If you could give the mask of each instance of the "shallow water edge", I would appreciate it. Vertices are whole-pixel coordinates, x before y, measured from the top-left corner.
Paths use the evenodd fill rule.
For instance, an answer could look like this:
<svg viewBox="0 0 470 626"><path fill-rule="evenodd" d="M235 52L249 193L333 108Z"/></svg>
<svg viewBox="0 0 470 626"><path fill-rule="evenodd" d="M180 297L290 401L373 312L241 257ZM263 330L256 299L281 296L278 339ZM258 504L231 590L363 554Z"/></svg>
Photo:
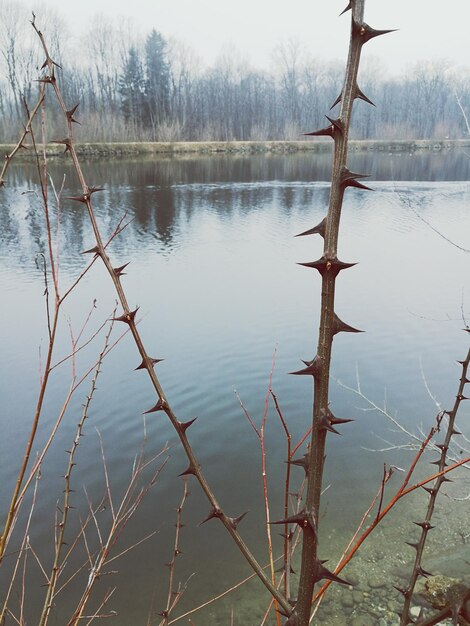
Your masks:
<svg viewBox="0 0 470 626"><path fill-rule="evenodd" d="M313 140L267 141L217 141L195 142L124 142L102 143L76 143L77 155L92 157L96 156L105 157L158 154L168 155L177 154L238 153L287 153L308 151L316 153L332 151L332 142L327 139L317 139ZM350 140L349 145L349 150L355 152L374 151L388 153L413 153L419 151L438 151L458 150L470 148L470 139L452 140L448 139L420 140L393 139L391 140ZM61 144L47 144L46 151L47 156L61 156L65 154ZM0 153L8 154L15 148L14 144L0 144ZM18 153L15 158L28 159L34 156L33 151L24 150Z"/></svg>

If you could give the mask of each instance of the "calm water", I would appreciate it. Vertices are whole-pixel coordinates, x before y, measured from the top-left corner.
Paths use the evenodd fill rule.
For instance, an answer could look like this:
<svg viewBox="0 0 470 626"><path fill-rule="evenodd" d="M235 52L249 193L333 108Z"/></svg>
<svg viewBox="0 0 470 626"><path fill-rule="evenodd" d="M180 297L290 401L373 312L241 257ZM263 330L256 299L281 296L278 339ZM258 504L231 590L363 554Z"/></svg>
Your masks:
<svg viewBox="0 0 470 626"><path fill-rule="evenodd" d="M251 511L240 529L256 554L265 563L258 442L235 397L236 389L255 421L260 422L274 350L276 357L273 385L295 441L303 434L311 417L312 381L286 375L315 353L321 281L317 273L295 264L321 257L322 239L293 237L323 219L328 195L329 156L304 154L287 156L217 157L87 163L84 169L89 183L106 187L96 198L96 211L104 235L110 234L126 209L135 220L109 247L115 266L130 262L124 282L130 304L140 306L141 331L152 355L165 358L157 372L180 419L199 418L189 437L216 493L230 514ZM356 418L356 422L342 427L343 436L328 439L324 528L334 528L335 546L322 542L322 559L341 548L379 482L384 461L403 465L409 457L396 450L384 454L364 450L404 442L380 414L362 411L366 404L335 381L354 386L358 370L363 390L379 404L386 404L410 430L431 427L437 410L423 383L423 373L433 394L447 407L456 391L457 360L467 351L461 312L469 313L469 255L446 241L435 229L458 245L470 249L470 159L462 153L418 155L351 154L351 170L369 172L374 193L348 189L342 220L339 258L360 263L337 281L337 312L343 320L368 332L360 335L342 334L335 340L331 408L337 416ZM142 413L155 402L145 374L132 372L139 360L130 338L124 338L105 360L73 475L74 505L69 541L87 510L83 487L96 505L105 489L97 428L102 436L115 501L121 497L145 435L148 456L170 443L170 458L155 487L124 532L114 554L156 529L158 534L109 567L120 572L99 582L97 598L109 587L118 586L108 608L119 611L112 624L145 624L154 595L156 611L163 608L174 533L175 510L181 497L182 480L176 477L186 466L171 429L160 414L147 416L145 433ZM1 192L0 283L2 302L0 391L2 426L0 449L2 484L1 512L5 512L29 429L38 387L38 369L48 346L42 276L35 264L35 255L46 250L45 228L32 166L20 166L10 172L8 188ZM184 583L192 574L181 610L203 601L247 575L247 569L217 522L197 527L209 508L195 484L183 515L185 523L176 578ZM67 456L88 388L87 382L77 391L44 464L30 537L31 543L46 565L51 561L56 504L61 500ZM86 341L112 312L115 297L102 268L97 263L63 307L56 362L70 351L69 323L77 337L95 298L96 307L82 337ZM94 244L82 206L64 200L60 220L62 292L84 268L88 259L79 253ZM273 518L280 517L286 446L275 412L270 407L267 437ZM69 388L72 374L70 361L56 370L49 388L35 452L47 438ZM194 624L230 624L230 608L234 603L240 617L254 605L265 606L267 596L250 588L201 617L194 617ZM44 578L31 559L28 609L32 616L43 595ZM50 168L57 189L65 176L63 197L78 193L74 173L61 161ZM92 363L103 342L98 337L77 356L76 375L80 376ZM79 588L78 581L59 595L54 623L61 624ZM70 561L70 572L84 561L84 551ZM102 526L110 525L106 506L102 508ZM96 535L90 527L89 543L96 546ZM301 476L294 471L294 491ZM249 616L234 623L251 624Z"/></svg>

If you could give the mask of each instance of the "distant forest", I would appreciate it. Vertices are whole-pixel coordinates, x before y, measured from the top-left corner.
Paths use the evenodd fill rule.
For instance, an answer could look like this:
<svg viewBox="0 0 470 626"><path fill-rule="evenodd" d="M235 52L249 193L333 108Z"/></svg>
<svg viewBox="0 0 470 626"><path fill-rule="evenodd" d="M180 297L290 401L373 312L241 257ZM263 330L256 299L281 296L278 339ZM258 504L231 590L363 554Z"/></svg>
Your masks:
<svg viewBox="0 0 470 626"><path fill-rule="evenodd" d="M104 19L97 19L79 43L69 44L68 28L55 13L46 10L38 19L52 44L52 56L63 67L57 71L68 107L80 103L76 116L85 123L76 132L80 141L185 141L290 140L303 138L303 134L326 125L325 115L339 95L345 60L327 62L307 56L297 42L291 40L279 45L273 52L272 69L262 71L242 59L239 53L222 54L211 67L204 67L193 51L180 42L166 39L154 28L145 37L134 34L123 25L116 25ZM437 63L422 62L399 77L388 77L376 59L368 60L365 54L365 64L359 80L361 89L378 107L361 102L355 111L351 136L360 139L426 139L463 138L469 136L466 115L470 115L470 69L454 68L444 61ZM16 1L0 0L0 142L13 141L25 117L24 100L31 106L37 90L36 80L42 60L28 21L26 8ZM60 132L60 128L47 128L50 135Z"/></svg>

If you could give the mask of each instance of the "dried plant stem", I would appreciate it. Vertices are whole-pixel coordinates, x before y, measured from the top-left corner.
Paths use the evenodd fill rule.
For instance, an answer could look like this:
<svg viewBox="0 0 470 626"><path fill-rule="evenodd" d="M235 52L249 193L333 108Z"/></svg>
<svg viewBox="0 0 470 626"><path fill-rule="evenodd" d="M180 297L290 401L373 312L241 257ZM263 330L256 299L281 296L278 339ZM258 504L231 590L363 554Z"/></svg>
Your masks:
<svg viewBox="0 0 470 626"><path fill-rule="evenodd" d="M14 583L20 566L22 557L24 557L28 548L31 523L37 499L37 495L39 478L39 473L36 473L35 483L32 497L32 501L24 531L22 541L14 567L10 579L9 585L3 600L2 608L0 612L0 624L4 624L6 614L12 612L8 609L8 605L13 588Z"/></svg>
<svg viewBox="0 0 470 626"><path fill-rule="evenodd" d="M293 456L291 445L292 438L279 405L277 397L271 389L270 392L278 415L285 433L287 445L287 463L285 484L284 493L284 505L283 515L286 519L289 514L289 495L290 483L291 463ZM291 595L290 591L291 561L290 542L292 538L289 533L288 523L284 527L284 594L288 599Z"/></svg>
<svg viewBox="0 0 470 626"><path fill-rule="evenodd" d="M0 187L4 186L6 182L4 178L8 168L16 154L21 149L28 149L24 142L27 136L32 130L32 123L44 101L46 85L42 84L40 87L39 97L34 107L28 116L28 119L17 143L11 152L5 156L4 162L0 174Z"/></svg>
<svg viewBox="0 0 470 626"><path fill-rule="evenodd" d="M288 602L268 578L237 530L236 518L231 518L225 514L210 487L193 452L186 433L190 423L183 423L178 420L169 403L154 370L155 361L147 353L134 319L137 309L131 310L121 283L122 268L114 268L106 253L92 204L92 195L100 189L88 186L84 177L74 144L73 131L74 114L76 107L70 110L67 109L55 76L55 64L49 54L43 35L36 25L34 18L32 24L40 40L46 57L45 66L49 72L40 80L52 86L61 109L67 122L67 137L59 141L70 155L82 189L82 194L74 199L83 204L86 208L95 238L96 245L91 251L100 257L113 283L123 310L123 315L116 319L128 325L142 360L140 368L146 370L159 401L151 411L163 411L169 418L180 440L189 462L187 473L195 476L210 503L211 510L207 519L216 518L220 520L234 540L243 555L268 590L276 599L285 611L290 610Z"/></svg>
<svg viewBox="0 0 470 626"><path fill-rule="evenodd" d="M188 487L188 478L184 476L184 485L182 498L177 510L175 538L172 557L168 563L169 571L168 592L166 606L162 613L163 619L159 626L168 626L171 613L176 606L181 597L182 593L180 586L179 585L177 591L174 587L174 579L176 559L181 554L180 543L180 534L183 526L182 521L182 514L184 505L189 494Z"/></svg>
<svg viewBox="0 0 470 626"><path fill-rule="evenodd" d="M51 370L51 364L57 328L59 310L57 306L53 315L45 366L44 375L42 379L37 403L30 433L15 486L2 532L0 536L0 564L3 559L14 521L15 520L20 500L19 496L23 485L23 481L25 476L37 430L49 377Z"/></svg>
<svg viewBox="0 0 470 626"><path fill-rule="evenodd" d="M275 359L274 354L273 362L269 377L268 389L266 394L262 419L260 428L257 427L243 403L238 393L237 398L246 417L255 432L259 442L261 454L261 463L263 490L263 498L265 513L267 544L271 575L271 581L274 586L276 584L273 554L272 539L270 525L271 520L269 504L269 498L266 459L265 434L269 404L269 400L272 388L272 382ZM276 619L278 626L280 626L280 618L277 610L278 606L275 600L274 605L276 612Z"/></svg>
<svg viewBox="0 0 470 626"><path fill-rule="evenodd" d="M69 455L68 466L64 477L65 483L64 495L61 518L58 524L58 535L55 542L55 551L54 560L50 574L48 578L47 590L39 623L39 626L45 626L48 622L49 615L53 605L53 601L59 576L61 569L61 561L62 551L64 544L64 538L69 512L71 507L70 503L71 489L70 484L72 471L75 464L75 454L81 439L83 429L88 416L89 409L96 387L96 383L101 370L102 363L108 346L113 326L112 320L106 334L103 348L99 356L88 394L84 405L81 418L78 424L76 434Z"/></svg>
<svg viewBox="0 0 470 626"><path fill-rule="evenodd" d="M143 472L160 454L145 462L142 453L135 462L129 483L123 495L118 507L114 508L112 496L108 482L106 494L112 518L110 527L105 536L101 531L93 508L89 502L90 514L95 526L100 543L100 547L96 556L92 556L87 548L90 567L88 579L84 590L71 618L67 623L67 626L77 626L84 617L83 613L90 598L93 589L96 582L103 573L104 566L114 560L120 555L110 558L110 554L125 527L157 480L168 459L167 457L154 472L152 478L136 492L138 485L138 481ZM107 474L106 461L102 441L100 436L101 449L105 478ZM83 528L81 534L86 544L86 535ZM127 553L127 549L120 554Z"/></svg>

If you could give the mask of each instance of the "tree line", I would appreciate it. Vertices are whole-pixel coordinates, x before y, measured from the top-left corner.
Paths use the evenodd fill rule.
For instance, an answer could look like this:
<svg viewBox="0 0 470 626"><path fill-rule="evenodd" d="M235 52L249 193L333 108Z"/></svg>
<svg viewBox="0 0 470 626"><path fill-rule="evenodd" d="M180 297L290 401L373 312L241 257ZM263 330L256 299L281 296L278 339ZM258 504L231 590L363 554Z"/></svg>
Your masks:
<svg viewBox="0 0 470 626"><path fill-rule="evenodd" d="M79 140L108 141L208 141L301 139L303 134L325 125L324 114L336 100L340 91L344 62L308 58L298 41L285 41L274 51L271 70L259 70L236 53L222 54L211 67L204 66L193 51L181 42L165 38L156 28L142 36L107 20L97 19L86 37L70 46L62 35L68 27L55 12L47 10L41 16L57 62L64 67L61 78L67 102L72 106L80 102L78 113L88 122L78 133ZM388 76L379 61L372 59L359 76L360 88L378 107L371 107L361 102L355 111L351 136L360 139L388 138L407 139L462 138L469 135L464 112L470 111L470 68L456 70L448 62L421 63L401 76ZM32 37L24 6L10 0L1 0L0 5L0 143L14 140L14 130L25 118L25 104L34 100L37 71L42 62L37 44Z"/></svg>

